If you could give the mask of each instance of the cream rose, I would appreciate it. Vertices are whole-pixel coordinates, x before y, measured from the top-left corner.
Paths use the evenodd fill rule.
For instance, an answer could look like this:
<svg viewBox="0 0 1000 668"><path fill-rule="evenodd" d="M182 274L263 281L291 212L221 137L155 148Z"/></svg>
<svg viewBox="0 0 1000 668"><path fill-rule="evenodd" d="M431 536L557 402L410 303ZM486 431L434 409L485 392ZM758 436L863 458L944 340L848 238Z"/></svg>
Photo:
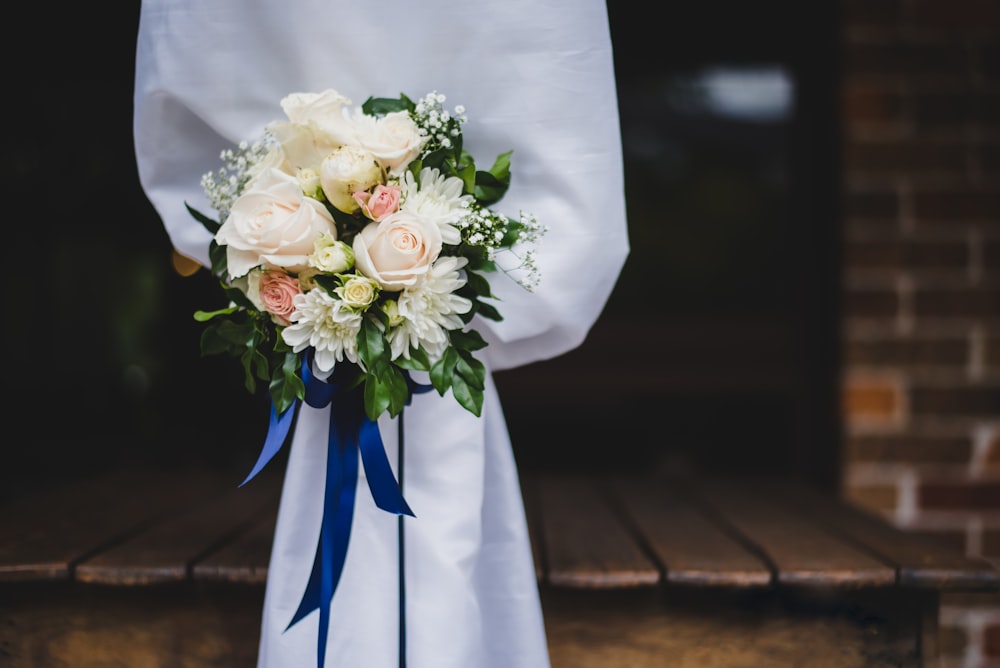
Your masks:
<svg viewBox="0 0 1000 668"><path fill-rule="evenodd" d="M399 291L416 283L419 278L426 274L440 253L442 246L441 233L437 225L406 211L398 211L380 222L368 224L355 238L353 244L356 266L363 274L374 280L386 291Z"/></svg>
<svg viewBox="0 0 1000 668"><path fill-rule="evenodd" d="M389 173L395 176L401 175L409 164L416 158L428 139L421 135L416 124L405 111L393 112L381 117L366 116L357 108L354 119L358 141L384 165L389 169Z"/></svg>
<svg viewBox="0 0 1000 668"><path fill-rule="evenodd" d="M384 182L384 171L373 154L359 146L343 146L333 151L325 158L320 166L320 180L323 191L331 205L346 213L353 213L359 209L360 205L353 196L354 192L366 191Z"/></svg>
<svg viewBox="0 0 1000 668"><path fill-rule="evenodd" d="M322 203L302 195L295 177L276 169L269 169L258 177L254 189L247 191L236 200L228 217L216 234L215 241L226 246L229 275L233 277L245 276L253 267L282 268L287 271L296 272L306 267L308 256L314 251L314 240L325 232L336 238L337 233L333 219Z"/></svg>
<svg viewBox="0 0 1000 668"><path fill-rule="evenodd" d="M372 279L362 276L353 276L345 281L343 285L334 289L335 293L340 296L345 305L354 309L364 309L371 305L378 295L379 289L378 283Z"/></svg>

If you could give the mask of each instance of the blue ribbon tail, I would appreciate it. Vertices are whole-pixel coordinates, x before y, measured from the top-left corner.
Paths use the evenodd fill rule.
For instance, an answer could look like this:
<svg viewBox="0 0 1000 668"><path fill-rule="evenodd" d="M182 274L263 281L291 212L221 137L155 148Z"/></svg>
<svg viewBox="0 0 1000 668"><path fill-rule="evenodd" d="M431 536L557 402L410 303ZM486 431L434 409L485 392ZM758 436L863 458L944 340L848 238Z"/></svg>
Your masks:
<svg viewBox="0 0 1000 668"><path fill-rule="evenodd" d="M331 410L331 419L324 499L324 504L319 543L308 583L298 608L286 630L315 610L319 609L319 619L317 653L317 667L323 668L328 635L331 603L343 569L350 535L355 503L358 471L358 446L350 438L345 441L334 424L335 412Z"/></svg>
<svg viewBox="0 0 1000 668"><path fill-rule="evenodd" d="M265 442L254 466L250 473L238 487L244 486L259 473L274 456L279 452L287 438L298 404L297 399L286 411L279 416L272 400L269 427Z"/></svg>
<svg viewBox="0 0 1000 668"><path fill-rule="evenodd" d="M399 515L415 516L403 497L400 486L392 472L378 428L377 423L366 418L361 425L359 433L359 448L370 490L376 505L382 510Z"/></svg>

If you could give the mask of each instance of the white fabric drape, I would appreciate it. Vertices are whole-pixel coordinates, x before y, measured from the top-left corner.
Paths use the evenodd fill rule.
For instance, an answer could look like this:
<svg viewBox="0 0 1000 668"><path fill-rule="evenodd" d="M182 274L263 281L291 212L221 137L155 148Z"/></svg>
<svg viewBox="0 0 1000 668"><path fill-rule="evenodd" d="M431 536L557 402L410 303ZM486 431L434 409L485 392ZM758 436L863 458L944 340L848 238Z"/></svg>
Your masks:
<svg viewBox="0 0 1000 668"><path fill-rule="evenodd" d="M580 344L603 308L628 253L619 121L605 0L385 1L376 4L335 0L143 0L136 55L134 138L140 181L178 251L207 265L209 234L186 212L185 203L213 215L199 184L201 175L220 167L219 152L241 140L258 138L267 122L284 117L278 102L289 93L335 89L359 104L369 96L419 98L433 89L447 95L446 108L464 105L470 120L464 127L465 145L484 169L502 152L512 148L512 188L495 208L513 217L523 208L549 228L537 250L542 284L531 294L500 273L490 277L504 321L475 320L472 325L491 343L479 356L492 371L558 356ZM499 398L489 378L482 418L467 413L450 395L420 394L405 411L405 496L417 518L406 518L407 652L409 668L544 668L549 661L515 463ZM309 577L321 519L327 421L325 412L303 406L293 435L270 564L260 637L259 668L314 666L318 616L315 612L285 632ZM332 605L326 667L388 668L397 665L397 519L374 506L362 470L346 563ZM396 463L397 428L385 417L379 423L390 461Z"/></svg>

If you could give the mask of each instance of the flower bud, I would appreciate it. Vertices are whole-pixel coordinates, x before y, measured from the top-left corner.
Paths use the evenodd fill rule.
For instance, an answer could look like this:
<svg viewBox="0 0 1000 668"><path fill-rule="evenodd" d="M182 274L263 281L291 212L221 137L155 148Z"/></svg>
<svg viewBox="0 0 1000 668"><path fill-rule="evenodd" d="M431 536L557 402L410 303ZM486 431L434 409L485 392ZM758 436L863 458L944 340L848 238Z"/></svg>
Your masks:
<svg viewBox="0 0 1000 668"><path fill-rule="evenodd" d="M308 261L309 266L327 273L341 273L353 268L355 260L353 250L350 245L336 239L331 234L323 234L314 241L314 252L309 256Z"/></svg>

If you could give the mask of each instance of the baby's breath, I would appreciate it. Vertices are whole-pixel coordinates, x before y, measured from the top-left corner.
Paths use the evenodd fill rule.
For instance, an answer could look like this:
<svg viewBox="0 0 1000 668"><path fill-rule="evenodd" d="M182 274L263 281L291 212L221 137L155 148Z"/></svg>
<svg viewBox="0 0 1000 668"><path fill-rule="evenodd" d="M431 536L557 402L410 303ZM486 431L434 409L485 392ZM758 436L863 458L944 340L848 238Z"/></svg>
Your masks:
<svg viewBox="0 0 1000 668"><path fill-rule="evenodd" d="M548 230L547 226L541 225L534 214L521 210L517 238L509 248L503 248L505 261L496 263L499 268L527 291L534 292L540 283L541 275L534 246L540 242L541 238ZM515 258L515 262L511 262L510 258Z"/></svg>
<svg viewBox="0 0 1000 668"><path fill-rule="evenodd" d="M201 185L213 208L219 212L220 223L227 218L233 203L241 193L253 174L253 167L267 156L271 148L272 143L269 137L253 142L241 141L235 149L225 149L219 154L224 166L217 170L202 175Z"/></svg>
<svg viewBox="0 0 1000 668"><path fill-rule="evenodd" d="M434 90L419 100L416 104L412 117L421 135L429 138L423 152L429 153L440 148L452 148L454 140L461 135L461 125L467 121L464 107L460 105L456 106L453 113L445 109L443 104L446 100L446 96Z"/></svg>
<svg viewBox="0 0 1000 668"><path fill-rule="evenodd" d="M467 245L485 247L491 252L499 248L507 232L509 222L507 216L476 204L469 206L469 212L459 224L463 240Z"/></svg>

